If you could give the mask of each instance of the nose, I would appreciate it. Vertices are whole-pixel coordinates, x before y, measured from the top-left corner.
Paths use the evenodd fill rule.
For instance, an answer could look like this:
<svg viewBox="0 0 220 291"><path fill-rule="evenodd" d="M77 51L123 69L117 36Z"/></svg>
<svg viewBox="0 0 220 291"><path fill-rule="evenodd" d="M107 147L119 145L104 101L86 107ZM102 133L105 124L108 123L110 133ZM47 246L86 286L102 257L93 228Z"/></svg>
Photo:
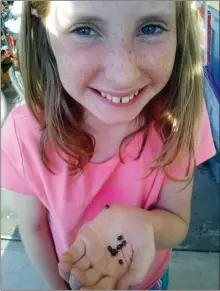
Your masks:
<svg viewBox="0 0 220 291"><path fill-rule="evenodd" d="M116 47L110 51L108 55L105 59L105 63L104 68L105 78L111 88L118 92L125 92L130 91L137 87L139 84L138 80L140 79L140 72L138 68L137 59L135 51L131 49Z"/></svg>

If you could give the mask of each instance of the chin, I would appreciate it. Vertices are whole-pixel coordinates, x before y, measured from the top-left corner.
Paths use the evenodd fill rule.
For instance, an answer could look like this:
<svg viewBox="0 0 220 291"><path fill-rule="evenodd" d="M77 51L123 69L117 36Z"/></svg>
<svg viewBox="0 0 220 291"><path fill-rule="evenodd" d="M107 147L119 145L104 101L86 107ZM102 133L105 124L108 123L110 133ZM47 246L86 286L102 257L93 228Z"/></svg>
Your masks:
<svg viewBox="0 0 220 291"><path fill-rule="evenodd" d="M135 120L138 115L135 116L123 117L124 118L120 117L115 117L115 118L112 116L108 118L109 117L101 117L101 118L97 116L98 119L102 122L107 125L115 125L129 123Z"/></svg>

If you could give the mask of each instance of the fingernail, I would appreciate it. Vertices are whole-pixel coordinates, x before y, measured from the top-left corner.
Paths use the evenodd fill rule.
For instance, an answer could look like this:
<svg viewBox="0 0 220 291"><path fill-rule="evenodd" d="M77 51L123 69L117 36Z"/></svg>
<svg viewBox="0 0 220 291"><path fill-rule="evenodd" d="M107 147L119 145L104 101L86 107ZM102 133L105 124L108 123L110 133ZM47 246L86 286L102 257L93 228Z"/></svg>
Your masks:
<svg viewBox="0 0 220 291"><path fill-rule="evenodd" d="M63 279L67 282L69 282L69 278L70 278L69 274L63 274Z"/></svg>
<svg viewBox="0 0 220 291"><path fill-rule="evenodd" d="M68 282L70 277L70 273L59 269L59 272L62 278L67 282Z"/></svg>
<svg viewBox="0 0 220 291"><path fill-rule="evenodd" d="M79 290L82 284L80 284L82 283L78 280L75 281L75 286L76 290Z"/></svg>
<svg viewBox="0 0 220 291"><path fill-rule="evenodd" d="M77 278L73 275L71 275L71 281L70 279L71 283L71 289L74 290L79 290L82 285L80 280L79 279L75 279Z"/></svg>

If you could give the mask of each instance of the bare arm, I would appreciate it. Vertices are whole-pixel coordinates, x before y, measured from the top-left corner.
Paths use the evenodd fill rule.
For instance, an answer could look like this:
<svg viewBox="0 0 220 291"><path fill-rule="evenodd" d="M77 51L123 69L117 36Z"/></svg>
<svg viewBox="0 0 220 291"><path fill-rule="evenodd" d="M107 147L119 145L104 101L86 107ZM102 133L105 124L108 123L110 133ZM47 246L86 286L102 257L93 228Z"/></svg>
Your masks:
<svg viewBox="0 0 220 291"><path fill-rule="evenodd" d="M160 194L157 204L153 210L149 211L133 206L126 206L126 209L128 209L129 217L132 217L132 213L135 218L138 214L144 220L152 225L154 233L155 246L157 250L169 249L175 247L181 243L185 238L188 232L190 220L191 201L193 180L187 187L186 186L186 183L172 183L164 186ZM185 187L184 191L179 191Z"/></svg>
<svg viewBox="0 0 220 291"><path fill-rule="evenodd" d="M188 232L190 220L191 201L193 181L182 191L179 191L187 185L184 183L172 183L164 186L161 193L155 209L146 212L146 216L147 220L151 222L153 226L156 246L156 249L163 249L176 247L178 245L184 240Z"/></svg>
<svg viewBox="0 0 220 291"><path fill-rule="evenodd" d="M15 206L17 211L18 217L19 229L23 243L28 254L31 260L41 274L48 286L52 290L69 290L69 289L64 281L60 276L58 270L58 262L52 239L48 223L47 214L47 210L37 197L29 196L22 195L14 192L14 196Z"/></svg>

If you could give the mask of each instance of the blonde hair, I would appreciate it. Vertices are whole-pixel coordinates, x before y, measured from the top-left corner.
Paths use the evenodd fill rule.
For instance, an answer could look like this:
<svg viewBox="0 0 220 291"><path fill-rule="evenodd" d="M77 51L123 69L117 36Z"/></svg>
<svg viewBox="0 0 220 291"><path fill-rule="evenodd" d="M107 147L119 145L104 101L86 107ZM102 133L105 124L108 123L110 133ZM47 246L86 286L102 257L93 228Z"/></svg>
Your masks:
<svg viewBox="0 0 220 291"><path fill-rule="evenodd" d="M93 137L81 129L81 125L84 109L64 90L59 77L56 61L50 46L44 21L50 8L50 1L24 1L20 43L20 65L25 91L25 99L29 109L41 126L42 134L41 133L40 151L42 160L51 172L51 163L46 152L47 143L50 142L69 166L70 174L74 174L83 170L93 156L95 141ZM189 170L193 160L195 166L195 134L201 114L203 94L202 75L202 67L197 28L190 1L176 1L177 47L174 68L169 81L161 93L156 96L146 105L141 114L145 120L145 124L135 133L143 131L143 142L137 158L139 158L144 148L146 141L150 124L154 121L158 132L163 140L163 147L151 170L162 169L169 178L176 180L175 177L170 177L166 169L184 150L189 153L189 165L185 175L189 180ZM161 104L159 117L156 113L157 104ZM31 9L36 9L39 17L31 14Z"/></svg>

